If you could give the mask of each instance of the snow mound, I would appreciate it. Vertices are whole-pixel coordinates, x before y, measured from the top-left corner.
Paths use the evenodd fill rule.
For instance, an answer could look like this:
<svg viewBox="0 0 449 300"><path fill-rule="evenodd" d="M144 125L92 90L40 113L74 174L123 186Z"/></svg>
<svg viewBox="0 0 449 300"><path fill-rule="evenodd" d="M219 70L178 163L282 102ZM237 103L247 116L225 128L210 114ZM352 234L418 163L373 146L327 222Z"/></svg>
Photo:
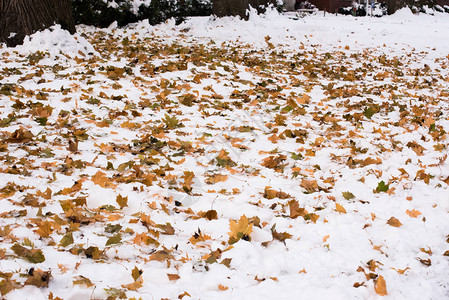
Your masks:
<svg viewBox="0 0 449 300"><path fill-rule="evenodd" d="M48 29L34 33L34 34L26 37L23 44L20 48L30 52L43 51L48 52L52 55L56 55L62 53L71 57L79 56L81 53L85 55L98 55L98 54L93 47L85 38L78 34L71 35L68 31L62 29L60 25L54 25Z"/></svg>
<svg viewBox="0 0 449 300"><path fill-rule="evenodd" d="M412 11L411 11L409 7L405 7L396 11L392 16L393 17L399 19L409 19L413 17L414 17L414 15Z"/></svg>

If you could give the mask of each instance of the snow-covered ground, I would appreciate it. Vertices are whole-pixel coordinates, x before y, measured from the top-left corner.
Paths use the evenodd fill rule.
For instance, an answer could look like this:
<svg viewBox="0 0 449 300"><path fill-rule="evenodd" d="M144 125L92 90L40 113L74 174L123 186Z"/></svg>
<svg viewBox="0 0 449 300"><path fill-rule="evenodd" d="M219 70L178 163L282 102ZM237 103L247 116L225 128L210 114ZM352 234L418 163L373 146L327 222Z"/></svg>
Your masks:
<svg viewBox="0 0 449 300"><path fill-rule="evenodd" d="M413 16L407 9L384 18L358 18L319 14L302 18L270 12L262 16L252 15L248 23L234 18L193 18L176 27L171 21L154 27L143 22L121 29L100 29L80 26L74 37L57 27L35 34L17 48L0 48L0 241L0 292L8 299L97 299L113 298L158 299L355 299L445 299L449 297L449 163L447 159L449 123L449 15L443 14Z"/></svg>

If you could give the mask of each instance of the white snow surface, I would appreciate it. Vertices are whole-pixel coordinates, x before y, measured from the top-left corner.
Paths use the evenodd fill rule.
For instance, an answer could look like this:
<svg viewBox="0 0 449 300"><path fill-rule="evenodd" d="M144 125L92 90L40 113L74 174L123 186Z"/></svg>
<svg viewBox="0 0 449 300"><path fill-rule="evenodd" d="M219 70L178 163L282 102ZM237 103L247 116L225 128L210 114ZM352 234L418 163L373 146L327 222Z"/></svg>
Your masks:
<svg viewBox="0 0 449 300"><path fill-rule="evenodd" d="M124 28L99 29L80 25L73 36L56 26L28 37L22 46L0 49L0 86L15 85L11 92L0 93L1 122L0 227L11 226L11 235L2 233L0 272L9 273L23 286L30 267L53 272L48 287L22 286L7 293L5 299L49 299L49 293L64 299L104 299L121 291L129 298L159 299L267 299L449 299L449 160L445 160L449 147L449 14L415 15L405 8L392 15L380 18L358 18L319 13L297 19L294 14L279 15L275 10L260 16L252 14L248 22L232 17L217 19L205 17L191 18L177 27L172 20L154 27L143 21ZM230 220L238 220L243 216L254 218L250 237L229 245ZM26 237L45 255L45 261L34 265L10 249L16 243L28 245ZM88 221L75 226L59 203L85 197L86 202L79 211ZM56 214L63 221L43 238L37 231L42 221L57 222ZM12 133L21 128L34 134L32 141L14 141ZM222 148L236 164L226 167L216 162ZM133 267L142 271L142 286L131 289ZM293 217L290 204L296 202L308 212L306 216ZM93 246L103 253L99 259L91 259L81 250ZM109 186L94 183L92 178L101 171L113 185ZM53 107L44 125L39 124L40 107ZM166 116L175 116L184 127L171 128L165 124ZM62 237L73 230L73 243L65 247L59 245ZM136 242L136 233L156 239L159 244ZM153 259L155 251L166 251L172 256L163 262ZM276 232L292 235L283 242L274 238L271 229L275 225ZM191 192L185 192L187 172L194 172ZM128 197L127 206L118 210L117 195ZM207 220L200 213L216 210L218 219ZM226 180L206 183L212 174L226 175ZM29 194L36 197L41 207L25 204ZM190 239L199 233L210 236L194 245ZM379 278L385 279L387 295L381 297ZM72 283L80 276L90 279L92 285ZM381 181L389 185L389 192L375 191ZM122 238L118 244L105 244L116 233ZM192 105L181 104L184 95L196 98ZM39 51L43 56L32 65L30 55ZM117 232L106 231L106 224L121 225ZM78 140L78 150L70 151L69 140ZM263 164L270 157L281 159L273 166ZM387 224L394 217L400 221L400 227ZM269 189L286 193L268 197ZM48 200L38 192L53 191ZM366 108L379 109L369 118ZM152 183L143 182L143 175L151 175ZM175 234L163 231L168 222ZM331 95L340 88L349 94ZM211 255L218 255L215 264L208 261ZM80 189L72 188L76 182L83 182ZM150 216L151 224L144 223L144 216ZM16 193L7 194L13 183ZM116 206L110 213L104 205ZM205 63L195 62L195 54ZM299 105L292 109L290 99ZM366 163L368 158L381 161Z"/></svg>

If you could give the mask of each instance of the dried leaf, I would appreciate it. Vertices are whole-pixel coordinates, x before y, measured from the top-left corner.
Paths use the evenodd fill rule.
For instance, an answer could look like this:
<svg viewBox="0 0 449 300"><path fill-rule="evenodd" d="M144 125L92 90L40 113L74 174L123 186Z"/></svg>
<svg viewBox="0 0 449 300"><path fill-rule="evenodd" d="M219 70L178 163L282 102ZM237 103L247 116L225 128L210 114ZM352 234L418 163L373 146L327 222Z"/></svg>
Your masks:
<svg viewBox="0 0 449 300"><path fill-rule="evenodd" d="M230 245L242 239L249 241L251 240L250 233L251 235L252 229L252 224L250 224L248 218L244 215L242 216L241 216L238 222L234 221L235 220L230 220L230 229L231 231L227 234L230 236L229 241Z"/></svg>
<svg viewBox="0 0 449 300"><path fill-rule="evenodd" d="M81 275L77 276L76 276L73 281L73 285L84 285L88 287L88 288L94 286L94 285L89 278L85 277Z"/></svg>
<svg viewBox="0 0 449 300"><path fill-rule="evenodd" d="M346 209L341 205L337 203L335 203L336 207L335 211L340 212L338 213L346 214Z"/></svg>
<svg viewBox="0 0 449 300"><path fill-rule="evenodd" d="M410 211L411 210L406 210L407 215L408 215L412 218L417 218L420 214L421 216L421 212L417 210L413 209Z"/></svg>
<svg viewBox="0 0 449 300"><path fill-rule="evenodd" d="M15 243L11 248L17 256L18 256L25 259L30 262L35 264L44 262L45 258L42 252L42 250L38 249L29 249L20 245L20 244Z"/></svg>
<svg viewBox="0 0 449 300"><path fill-rule="evenodd" d="M387 222L387 224L394 227L398 227L402 226L402 223L396 218L395 217L391 217Z"/></svg>
<svg viewBox="0 0 449 300"><path fill-rule="evenodd" d="M52 276L50 271L45 271L45 272L39 269L37 269L31 268L28 273L28 277L26 281L25 280L25 285L33 285L40 288L43 287L48 287L49 282Z"/></svg>
<svg viewBox="0 0 449 300"><path fill-rule="evenodd" d="M289 201L290 217L294 219L300 216L303 217L309 213L304 209L306 208L300 208L299 205L298 201L294 200L290 200L292 201Z"/></svg>
<svg viewBox="0 0 449 300"><path fill-rule="evenodd" d="M387 291L386 282L384 278L380 275L379 275L375 281L375 290L377 294L381 296L384 296L388 295Z"/></svg>
<svg viewBox="0 0 449 300"><path fill-rule="evenodd" d="M120 209L124 209L123 208L128 206L128 197L124 197L119 194L116 198L116 201L117 203L120 207Z"/></svg>
<svg viewBox="0 0 449 300"><path fill-rule="evenodd" d="M180 277L180 276L176 274L167 274L168 277L170 281L175 281L181 278Z"/></svg>

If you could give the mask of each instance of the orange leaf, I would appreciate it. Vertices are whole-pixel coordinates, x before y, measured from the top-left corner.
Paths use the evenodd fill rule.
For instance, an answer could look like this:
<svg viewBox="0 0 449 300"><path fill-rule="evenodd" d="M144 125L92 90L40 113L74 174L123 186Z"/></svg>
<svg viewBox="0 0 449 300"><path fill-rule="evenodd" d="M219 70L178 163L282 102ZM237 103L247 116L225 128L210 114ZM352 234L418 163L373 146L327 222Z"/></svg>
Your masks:
<svg viewBox="0 0 449 300"><path fill-rule="evenodd" d="M402 224L399 220L394 217L391 217L387 222L387 224L394 227L398 227L402 226Z"/></svg>
<svg viewBox="0 0 449 300"><path fill-rule="evenodd" d="M335 211L339 212L340 213L346 214L346 209L341 205L337 203L336 202L336 207Z"/></svg>
<svg viewBox="0 0 449 300"><path fill-rule="evenodd" d="M386 282L384 278L380 275L377 278L376 282L375 280L375 290L378 295L383 296L388 295L387 291Z"/></svg>
<svg viewBox="0 0 449 300"><path fill-rule="evenodd" d="M222 291L228 290L228 287L226 286L224 286L220 284L219 283L218 288L221 292Z"/></svg>
<svg viewBox="0 0 449 300"><path fill-rule="evenodd" d="M407 215L408 215L412 218L417 218L420 214L421 216L421 212L417 210L413 209L414 210L409 211L411 210L406 210Z"/></svg>
<svg viewBox="0 0 449 300"><path fill-rule="evenodd" d="M174 281L180 279L180 276L176 274L167 274L168 277L170 281Z"/></svg>

